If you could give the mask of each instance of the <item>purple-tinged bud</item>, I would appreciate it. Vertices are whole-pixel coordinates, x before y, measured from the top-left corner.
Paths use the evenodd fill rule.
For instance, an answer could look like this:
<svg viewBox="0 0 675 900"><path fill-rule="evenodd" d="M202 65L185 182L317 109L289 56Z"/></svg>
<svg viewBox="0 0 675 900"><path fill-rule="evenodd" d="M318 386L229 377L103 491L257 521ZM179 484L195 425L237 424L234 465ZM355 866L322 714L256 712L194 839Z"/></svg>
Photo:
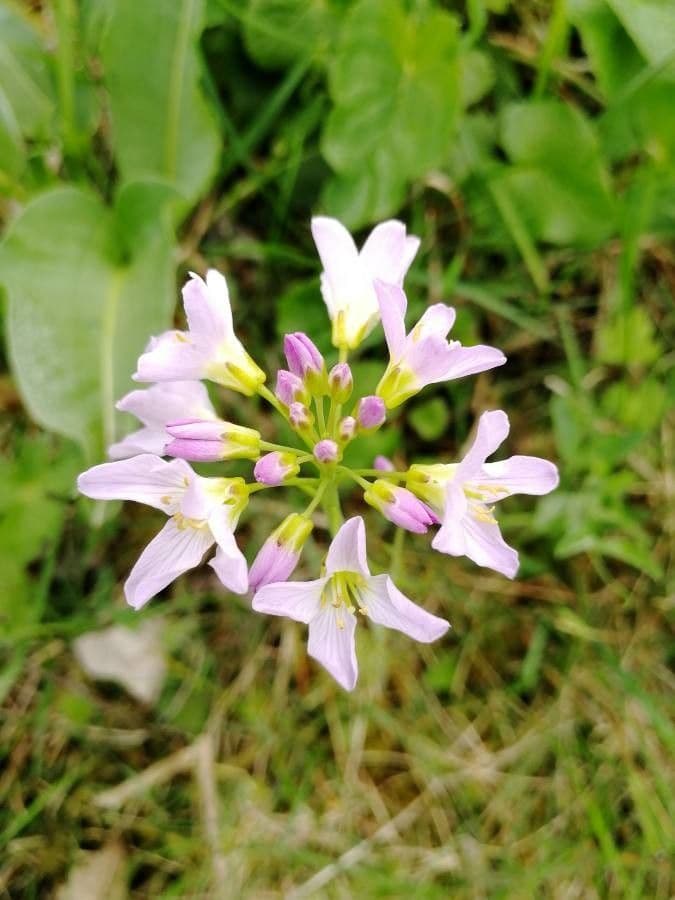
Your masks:
<svg viewBox="0 0 675 900"><path fill-rule="evenodd" d="M380 427L386 421L386 410L384 402L381 398L375 395L370 395L362 398L359 402L357 412L357 421L361 430L374 430Z"/></svg>
<svg viewBox="0 0 675 900"><path fill-rule="evenodd" d="M345 442L351 441L355 437L356 431L356 419L350 415L341 420L338 427L338 431L340 439Z"/></svg>
<svg viewBox="0 0 675 900"><path fill-rule="evenodd" d="M333 463L338 461L341 456L340 450L336 442L330 439L323 439L316 444L313 449L314 456L317 461L323 463Z"/></svg>
<svg viewBox="0 0 675 900"><path fill-rule="evenodd" d="M258 553L249 571L249 586L255 592L267 584L286 581L296 567L302 548L313 528L311 520L292 512L267 539Z"/></svg>
<svg viewBox="0 0 675 900"><path fill-rule="evenodd" d="M257 459L260 454L260 434L256 430L219 420L186 419L168 423L165 427L173 439L165 447L165 454L191 461L206 462L230 459Z"/></svg>
<svg viewBox="0 0 675 900"><path fill-rule="evenodd" d="M293 402L289 408L289 419L292 426L295 430L300 431L308 430L312 427L314 419L312 414L308 407L299 402Z"/></svg>
<svg viewBox="0 0 675 900"><path fill-rule="evenodd" d="M300 331L284 336L284 351L290 371L304 381L312 393L326 393L326 374L325 363L322 355L308 336Z"/></svg>
<svg viewBox="0 0 675 900"><path fill-rule="evenodd" d="M382 480L376 480L364 493L364 500L379 511L389 520L400 527L416 533L425 533L430 525L439 523L438 519L425 503L417 498L407 489L399 486L392 485Z"/></svg>
<svg viewBox="0 0 675 900"><path fill-rule="evenodd" d="M275 393L280 402L289 407L293 402L298 401L304 403L309 403L309 395L304 383L300 377L287 370L280 369L277 374Z"/></svg>
<svg viewBox="0 0 675 900"><path fill-rule="evenodd" d="M395 467L393 462L387 457L382 455L377 455L374 460L374 468L381 471L395 471Z"/></svg>
<svg viewBox="0 0 675 900"><path fill-rule="evenodd" d="M254 477L257 482L269 486L278 486L288 479L295 476L299 471L297 460L294 454L277 451L273 451L262 456L257 462L254 468Z"/></svg>
<svg viewBox="0 0 675 900"><path fill-rule="evenodd" d="M328 383L330 395L336 402L341 404L346 402L352 394L353 388L353 378L351 370L347 363L337 363L330 371L328 377Z"/></svg>

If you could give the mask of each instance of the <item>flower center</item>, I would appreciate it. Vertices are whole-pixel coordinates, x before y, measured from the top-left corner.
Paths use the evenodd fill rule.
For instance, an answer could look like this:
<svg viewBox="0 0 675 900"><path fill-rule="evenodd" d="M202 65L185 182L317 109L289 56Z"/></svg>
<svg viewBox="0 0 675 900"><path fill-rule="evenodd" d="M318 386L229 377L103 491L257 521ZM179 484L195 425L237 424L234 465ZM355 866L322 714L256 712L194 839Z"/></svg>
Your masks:
<svg viewBox="0 0 675 900"><path fill-rule="evenodd" d="M365 577L352 571L335 572L329 579L323 590L321 597L321 602L324 606L330 603L336 610L336 621L339 629L344 628L344 621L340 613L344 609L354 613L355 609L367 616L367 609L362 601L362 593L366 585Z"/></svg>

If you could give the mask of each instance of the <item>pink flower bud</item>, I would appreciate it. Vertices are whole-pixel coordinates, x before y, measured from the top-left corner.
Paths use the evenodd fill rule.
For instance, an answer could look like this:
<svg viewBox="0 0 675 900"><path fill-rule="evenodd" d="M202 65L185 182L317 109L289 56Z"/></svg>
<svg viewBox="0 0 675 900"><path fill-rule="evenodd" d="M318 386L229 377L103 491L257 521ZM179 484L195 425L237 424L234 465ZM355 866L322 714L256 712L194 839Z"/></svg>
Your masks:
<svg viewBox="0 0 675 900"><path fill-rule="evenodd" d="M257 462L254 468L254 478L259 483L271 486L278 486L290 477L294 477L300 471L294 454L274 451L263 455Z"/></svg>
<svg viewBox="0 0 675 900"><path fill-rule="evenodd" d="M293 402L298 401L305 403L309 401L309 397L306 388L302 379L288 370L280 369L277 374L275 393L280 402L289 407Z"/></svg>
<svg viewBox="0 0 675 900"><path fill-rule="evenodd" d="M293 402L289 408L289 419L294 429L299 430L304 430L310 428L313 423L313 417L307 406L299 402Z"/></svg>
<svg viewBox="0 0 675 900"><path fill-rule="evenodd" d="M378 470L385 471L395 471L395 467L392 461L388 457L381 455L377 455L374 460L374 468Z"/></svg>
<svg viewBox="0 0 675 900"><path fill-rule="evenodd" d="M332 463L337 461L340 457L340 451L336 442L330 439L323 439L316 444L313 449L313 453L316 460L322 463Z"/></svg>
<svg viewBox="0 0 675 900"><path fill-rule="evenodd" d="M350 415L342 419L339 424L339 438L344 441L349 441L354 438L356 431L356 419Z"/></svg>
<svg viewBox="0 0 675 900"><path fill-rule="evenodd" d="M376 480L364 493L364 500L382 513L385 517L398 526L416 533L426 533L430 524L438 524L439 520L425 504L405 488L387 483L383 480Z"/></svg>
<svg viewBox="0 0 675 900"><path fill-rule="evenodd" d="M385 422L386 416L386 411L384 401L379 397L375 395L371 395L363 398L359 401L357 413L357 420L359 427L365 430L373 430L378 428Z"/></svg>
<svg viewBox="0 0 675 900"><path fill-rule="evenodd" d="M331 396L337 403L344 403L348 400L352 393L353 387L353 379L350 367L347 363L337 363L331 370L328 376L328 383Z"/></svg>
<svg viewBox="0 0 675 900"><path fill-rule="evenodd" d="M290 371L301 379L305 379L310 372L319 375L324 372L325 366L323 357L309 337L301 331L284 336L284 350Z"/></svg>
<svg viewBox="0 0 675 900"><path fill-rule="evenodd" d="M173 438L165 447L165 454L187 460L205 462L229 459L256 459L260 454L260 434L256 430L219 420L186 419L169 423L165 426L168 433Z"/></svg>
<svg viewBox="0 0 675 900"><path fill-rule="evenodd" d="M265 585L272 583L286 581L297 565L302 548L312 530L312 522L298 514L294 513L289 515L264 543L251 566L249 574L249 586L255 592Z"/></svg>

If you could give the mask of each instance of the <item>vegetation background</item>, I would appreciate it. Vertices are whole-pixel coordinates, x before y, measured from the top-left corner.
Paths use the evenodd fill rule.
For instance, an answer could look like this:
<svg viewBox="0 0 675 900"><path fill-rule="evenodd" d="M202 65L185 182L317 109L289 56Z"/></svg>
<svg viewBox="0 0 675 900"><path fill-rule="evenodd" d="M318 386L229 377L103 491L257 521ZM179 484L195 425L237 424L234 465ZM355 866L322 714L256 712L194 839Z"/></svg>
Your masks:
<svg viewBox="0 0 675 900"><path fill-rule="evenodd" d="M0 0L0 278L5 352L0 379L0 895L13 898L238 897L670 898L675 891L675 727L672 624L675 265L675 10L672 0L408 0ZM329 349L309 220L316 211L338 216L361 237L377 220L398 215L424 242L408 281L413 313L442 299L458 308L457 337L499 345L510 358L505 368L427 391L363 450L365 466L378 451L406 460L456 456L481 410L503 406L513 421L509 452L535 453L558 461L562 487L548 498L504 504L503 527L523 558L514 584L467 561L430 554L426 540L409 537L396 573L402 588L453 622L452 636L430 649L392 633L361 629L361 684L348 696L306 658L302 627L252 614L248 600L225 595L207 569L192 573L137 616L124 606L120 583L157 524L157 513L131 504L97 511L73 491L76 472L103 458L105 444L131 424L113 411L148 335L169 326L184 273L214 264L228 275L241 336L271 373L280 364L279 336L300 327ZM250 556L287 509L280 495L256 503L239 531ZM354 369L363 390L379 376L384 353L377 333ZM222 398L229 415L271 433L266 411L231 395ZM374 514L368 517L374 561L388 567L390 529ZM106 638L118 670L97 680L98 632L113 626L127 629ZM304 574L316 570L323 538L321 531L305 555Z"/></svg>

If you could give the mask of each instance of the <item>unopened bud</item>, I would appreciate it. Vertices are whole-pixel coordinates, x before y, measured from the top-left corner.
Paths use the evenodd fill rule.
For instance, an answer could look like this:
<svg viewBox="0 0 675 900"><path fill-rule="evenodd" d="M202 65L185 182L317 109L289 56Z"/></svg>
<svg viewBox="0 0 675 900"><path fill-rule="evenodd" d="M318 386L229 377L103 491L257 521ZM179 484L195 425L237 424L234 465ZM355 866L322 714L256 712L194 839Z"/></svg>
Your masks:
<svg viewBox="0 0 675 900"><path fill-rule="evenodd" d="M269 486L278 486L288 479L295 476L299 471L296 455L290 453L274 451L263 455L257 462L254 468L254 477L257 482Z"/></svg>
<svg viewBox="0 0 675 900"><path fill-rule="evenodd" d="M302 379L298 376L287 370L281 369L277 373L275 393L280 402L289 408L292 403L297 401L305 404L309 402L309 394Z"/></svg>
<svg viewBox="0 0 675 900"><path fill-rule="evenodd" d="M340 439L346 442L351 440L354 438L356 431L356 419L350 415L342 419L339 424L338 431Z"/></svg>
<svg viewBox="0 0 675 900"><path fill-rule="evenodd" d="M416 533L425 533L428 529L429 525L438 523L438 519L428 507L408 490L400 486L390 484L382 480L376 480L364 493L364 500L379 511L389 520L400 527Z"/></svg>
<svg viewBox="0 0 675 900"><path fill-rule="evenodd" d="M326 369L323 357L315 345L307 335L301 332L295 332L284 337L284 350L290 371L303 380L310 392L314 394L321 395L327 393Z"/></svg>
<svg viewBox="0 0 675 900"><path fill-rule="evenodd" d="M220 420L187 419L166 424L166 430L173 438L165 447L166 454L187 460L204 462L231 459L257 459L260 454L260 434L256 430Z"/></svg>
<svg viewBox="0 0 675 900"><path fill-rule="evenodd" d="M292 427L298 431L303 431L308 430L312 427L314 419L312 414L308 407L299 402L293 402L289 408L289 417Z"/></svg>
<svg viewBox="0 0 675 900"><path fill-rule="evenodd" d="M314 456L317 461L323 463L333 463L338 461L341 455L340 450L336 442L330 439L323 439L316 444L313 449Z"/></svg>
<svg viewBox="0 0 675 900"><path fill-rule="evenodd" d="M291 513L267 539L254 560L249 573L249 585L254 592L267 584L286 581L297 565L302 548L312 530L313 525L310 519L296 513Z"/></svg>
<svg viewBox="0 0 675 900"><path fill-rule="evenodd" d="M386 411L384 401L379 397L375 395L370 395L363 398L359 401L357 413L357 421L360 429L368 431L377 429L386 421Z"/></svg>
<svg viewBox="0 0 675 900"><path fill-rule="evenodd" d="M381 471L395 471L395 467L392 461L387 457L383 455L377 455L374 460L374 468Z"/></svg>
<svg viewBox="0 0 675 900"><path fill-rule="evenodd" d="M351 370L347 363L337 363L330 371L328 377L328 384L331 397L338 403L345 403L351 395L353 390L353 378Z"/></svg>

